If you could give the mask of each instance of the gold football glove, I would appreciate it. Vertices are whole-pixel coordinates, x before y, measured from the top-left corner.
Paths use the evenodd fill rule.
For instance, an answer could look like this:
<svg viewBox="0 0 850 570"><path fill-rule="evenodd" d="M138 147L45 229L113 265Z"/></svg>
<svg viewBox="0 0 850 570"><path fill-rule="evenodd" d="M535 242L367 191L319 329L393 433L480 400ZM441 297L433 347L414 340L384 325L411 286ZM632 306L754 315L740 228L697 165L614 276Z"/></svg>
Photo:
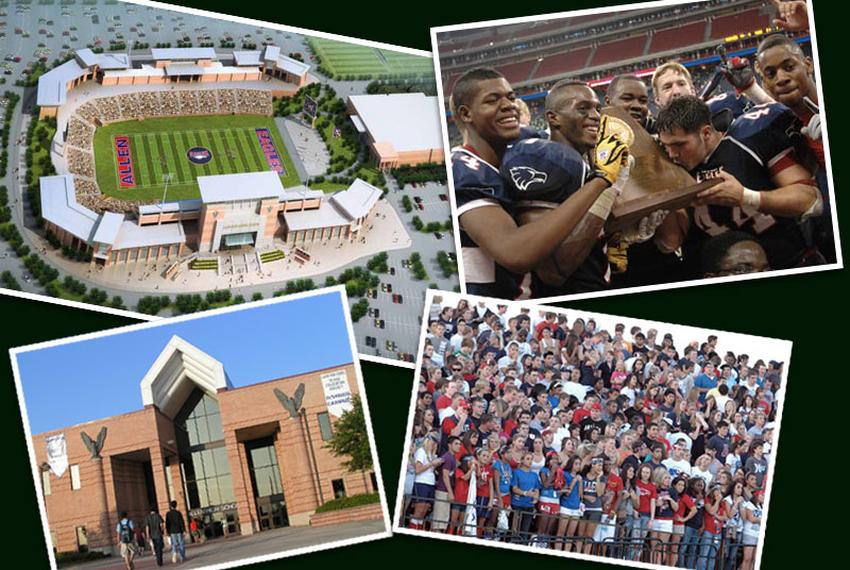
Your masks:
<svg viewBox="0 0 850 570"><path fill-rule="evenodd" d="M609 134L607 126L607 116L603 116L600 122L598 133L599 133L597 143L593 150L593 158L597 176L604 178L611 186L615 183L622 167L627 164L629 153L628 146L615 134Z"/></svg>

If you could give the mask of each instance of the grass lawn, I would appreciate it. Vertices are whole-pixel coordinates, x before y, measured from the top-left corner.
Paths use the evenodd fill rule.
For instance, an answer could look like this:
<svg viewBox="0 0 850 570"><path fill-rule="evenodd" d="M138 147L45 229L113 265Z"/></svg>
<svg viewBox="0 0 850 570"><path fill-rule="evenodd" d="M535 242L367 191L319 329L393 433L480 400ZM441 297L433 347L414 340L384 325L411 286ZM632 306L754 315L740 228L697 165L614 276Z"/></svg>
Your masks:
<svg viewBox="0 0 850 570"><path fill-rule="evenodd" d="M313 190L320 190L326 193L336 192L338 191L347 189L350 185L330 182L323 182L321 183L311 183L310 188Z"/></svg>
<svg viewBox="0 0 850 570"><path fill-rule="evenodd" d="M223 115L217 116L161 118L118 122L97 129L94 141L96 174L101 193L123 200L147 202L161 199L164 187L163 174L171 174L166 201L200 198L197 176L263 171L270 170L254 129L266 127L270 131L277 150L282 159L286 173L281 177L284 188L301 184L297 173L272 117L257 115ZM130 137L130 149L136 186L131 188L120 188L114 140L117 135ZM186 154L192 147L204 147L212 152L212 161L202 165L191 163Z"/></svg>
<svg viewBox="0 0 850 570"><path fill-rule="evenodd" d="M429 58L340 42L324 39L311 37L310 41L322 63L326 67L335 75L370 75L415 73L429 75L434 75L433 65Z"/></svg>
<svg viewBox="0 0 850 570"><path fill-rule="evenodd" d="M334 127L333 121L332 120L324 130L327 142L326 145L331 156L334 157L341 155L345 157L347 161L352 162L356 159L356 151L344 146L344 139L342 136L338 137L333 137Z"/></svg>
<svg viewBox="0 0 850 570"><path fill-rule="evenodd" d="M37 138L33 136L33 163L30 169L32 172L33 180L37 181L40 177L46 175L40 165L41 160L45 157L49 155L49 148L55 134L56 129L47 125L45 122L41 122L39 126L35 129L45 129L47 132L47 144L44 148L37 142Z"/></svg>

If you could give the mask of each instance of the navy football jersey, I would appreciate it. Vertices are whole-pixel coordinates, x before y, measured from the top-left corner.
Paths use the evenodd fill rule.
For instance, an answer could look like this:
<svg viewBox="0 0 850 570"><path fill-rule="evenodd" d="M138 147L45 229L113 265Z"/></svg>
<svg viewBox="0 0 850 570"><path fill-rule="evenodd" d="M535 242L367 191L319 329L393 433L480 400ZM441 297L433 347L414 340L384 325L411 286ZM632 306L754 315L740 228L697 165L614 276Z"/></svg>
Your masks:
<svg viewBox="0 0 850 570"><path fill-rule="evenodd" d="M533 138L519 141L505 153L502 159L500 169L509 196L517 209L524 207L555 208L583 186L590 170L589 166L575 149L565 144L541 138ZM555 296L603 289L608 286L609 269L604 241L602 235L583 263L572 274L563 286L556 288L548 287L533 276L532 295L537 298Z"/></svg>
<svg viewBox="0 0 850 570"><path fill-rule="evenodd" d="M733 92L723 92L711 97L706 102L713 116L726 109L730 110L733 118L737 118L752 109L752 103L745 95L737 95Z"/></svg>
<svg viewBox="0 0 850 570"><path fill-rule="evenodd" d="M465 212L481 207L500 207L513 217L514 211L513 204L505 189L502 178L496 168L465 148L459 147L452 150L451 162L458 219L460 228L461 254L465 277L467 294L495 297L505 299L513 299L519 296L521 277L500 266L474 242L463 229L462 217Z"/></svg>
<svg viewBox="0 0 850 570"><path fill-rule="evenodd" d="M517 205L541 205L548 206L560 204L583 185L589 168L581 155L573 148L567 145L542 138L528 138L515 143L503 156L500 167L500 171L510 198ZM548 204L536 204L542 202Z"/></svg>
<svg viewBox="0 0 850 570"><path fill-rule="evenodd" d="M793 152L794 145L793 134L799 130L793 113L786 107L777 103L758 105L735 120L713 153L691 173L699 181L714 177L721 170L731 173L744 187L758 191L768 191L776 189L771 179L773 170L781 170L782 164ZM797 220L764 214L747 208L710 205L692 208L692 224L688 240L692 247L689 255L699 257L696 249L707 239L734 229L755 235L766 251L771 267L777 269L793 267L801 260L805 251L805 243Z"/></svg>
<svg viewBox="0 0 850 570"><path fill-rule="evenodd" d="M537 129L533 127L529 126L521 126L520 129L520 134L516 141L511 144L516 144L516 142L534 138L540 138L544 139L548 138L546 131Z"/></svg>

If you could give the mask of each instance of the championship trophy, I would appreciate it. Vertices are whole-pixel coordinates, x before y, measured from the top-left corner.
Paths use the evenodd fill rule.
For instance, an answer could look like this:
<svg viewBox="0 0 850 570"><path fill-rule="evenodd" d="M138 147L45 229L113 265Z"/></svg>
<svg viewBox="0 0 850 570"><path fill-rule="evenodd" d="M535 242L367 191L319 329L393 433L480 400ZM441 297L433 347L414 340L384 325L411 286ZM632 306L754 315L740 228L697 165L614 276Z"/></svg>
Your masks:
<svg viewBox="0 0 850 570"><path fill-rule="evenodd" d="M685 169L671 161L650 134L631 117L626 110L614 107L605 107L601 113L608 116L608 131L618 135L629 147L630 153L634 160L629 177L605 225L606 234L611 234L634 227L646 216L658 210L676 210L690 205L697 194L721 182L720 178L708 180L698 183Z"/></svg>

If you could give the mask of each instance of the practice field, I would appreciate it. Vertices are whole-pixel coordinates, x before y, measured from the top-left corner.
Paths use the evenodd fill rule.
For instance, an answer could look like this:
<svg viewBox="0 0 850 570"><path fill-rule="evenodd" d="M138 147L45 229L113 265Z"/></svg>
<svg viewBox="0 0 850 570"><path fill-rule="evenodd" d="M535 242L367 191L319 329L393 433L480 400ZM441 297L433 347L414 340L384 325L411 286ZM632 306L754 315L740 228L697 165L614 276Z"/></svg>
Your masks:
<svg viewBox="0 0 850 570"><path fill-rule="evenodd" d="M285 171L281 178L284 187L292 187L301 183L272 117L252 115L215 116L164 118L118 122L96 129L94 144L97 180L102 194L129 201L157 201L162 199L166 173L170 176L167 189L166 201L200 198L199 188L196 180L198 176L272 170L255 129L268 129ZM126 160L116 147L116 137L126 137L129 142L129 151L132 167L132 187L122 187L122 173L127 168L119 169L119 163ZM207 149L212 157L203 165L189 160L188 151L198 147Z"/></svg>
<svg viewBox="0 0 850 570"><path fill-rule="evenodd" d="M433 64L429 58L352 44L317 38L308 38L310 42L324 67L328 68L334 75L346 75L351 74L358 75L405 74L414 73L428 75L434 75Z"/></svg>

